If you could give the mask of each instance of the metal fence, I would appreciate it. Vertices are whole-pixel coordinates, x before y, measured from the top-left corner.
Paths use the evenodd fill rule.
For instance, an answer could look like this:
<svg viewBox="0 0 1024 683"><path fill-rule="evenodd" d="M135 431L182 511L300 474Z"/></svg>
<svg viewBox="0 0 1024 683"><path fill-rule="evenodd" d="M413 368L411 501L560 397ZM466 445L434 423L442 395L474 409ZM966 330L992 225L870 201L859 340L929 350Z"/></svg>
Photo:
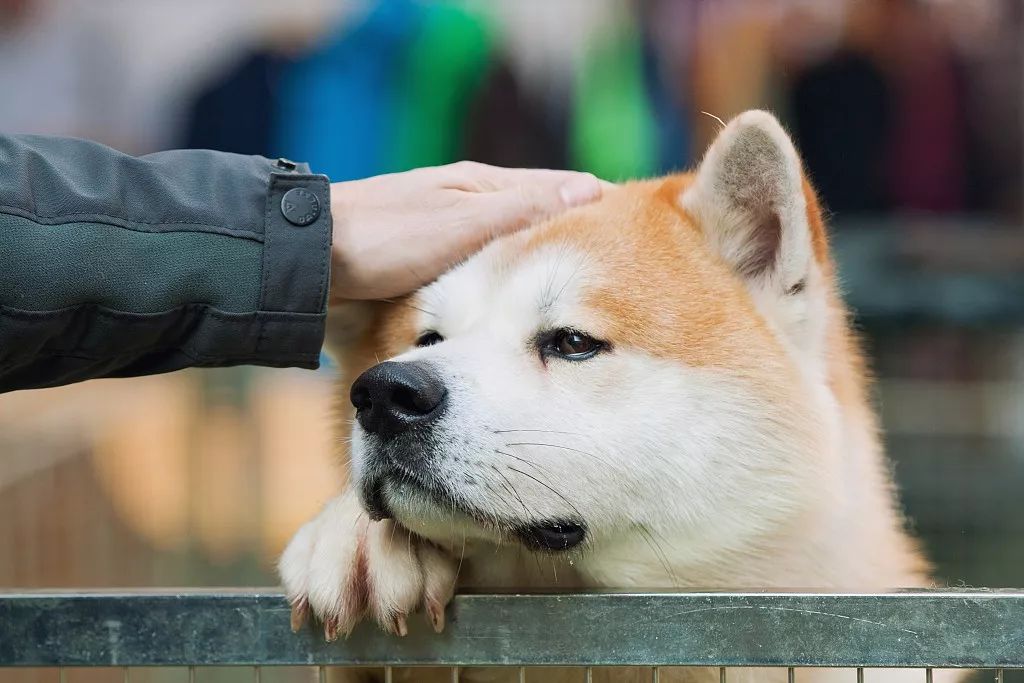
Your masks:
<svg viewBox="0 0 1024 683"><path fill-rule="evenodd" d="M458 680L458 667L518 667L521 681L531 667L580 666L580 680L589 680L591 667L632 666L649 668L656 681L659 667L682 666L720 667L724 677L728 667L786 667L791 673L798 667L850 667L862 674L867 667L910 667L926 669L949 668L993 669L998 681L1006 668L1024 668L1024 591L926 591L862 594L762 592L612 592L565 594L460 594L454 599L445 633L436 636L419 620L411 620L409 637L391 637L366 624L345 640L329 644L312 627L294 635L290 629L289 608L280 592L247 590L171 591L152 592L0 592L0 667L126 667L195 667L250 666L257 681L264 666L379 666L389 679L391 666L452 666L452 680Z"/></svg>

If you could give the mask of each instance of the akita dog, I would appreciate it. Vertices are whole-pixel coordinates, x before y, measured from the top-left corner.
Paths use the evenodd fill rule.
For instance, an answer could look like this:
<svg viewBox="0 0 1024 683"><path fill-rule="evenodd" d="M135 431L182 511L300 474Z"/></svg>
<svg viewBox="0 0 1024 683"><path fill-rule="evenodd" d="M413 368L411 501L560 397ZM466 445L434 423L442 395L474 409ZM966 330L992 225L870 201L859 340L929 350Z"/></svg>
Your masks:
<svg viewBox="0 0 1024 683"><path fill-rule="evenodd" d="M750 110L726 124L694 173L625 184L607 192L601 200L500 239L400 304L376 304L364 326L348 321L341 327L353 338L340 352L347 415L352 415L350 486L292 539L278 566L298 624L314 615L330 641L368 617L397 636L406 634L408 615L421 608L439 632L454 588L790 587L868 590L929 585L928 568L899 513L869 400L864 363L839 296L820 207L789 136L772 114ZM662 680L716 680L717 670L686 669L664 674ZM730 680L784 677L786 672L745 669ZM922 672L868 671L868 679L922 678ZM851 672L815 670L799 676L853 681Z"/></svg>

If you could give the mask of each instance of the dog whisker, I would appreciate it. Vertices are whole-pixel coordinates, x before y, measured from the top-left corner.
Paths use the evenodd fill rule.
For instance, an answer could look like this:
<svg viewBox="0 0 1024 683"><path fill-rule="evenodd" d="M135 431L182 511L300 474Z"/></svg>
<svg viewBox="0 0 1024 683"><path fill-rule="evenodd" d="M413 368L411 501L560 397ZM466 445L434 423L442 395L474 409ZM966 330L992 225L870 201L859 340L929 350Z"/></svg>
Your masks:
<svg viewBox="0 0 1024 683"><path fill-rule="evenodd" d="M516 472L534 481L550 491L557 496L571 508L578 515L580 519L584 519L582 513L561 493L545 482L527 473L512 467L507 467L511 471Z"/></svg>
<svg viewBox="0 0 1024 683"><path fill-rule="evenodd" d="M551 474L550 470L546 469L538 463L531 461L507 452L495 449L495 453L506 456L533 467L539 471Z"/></svg>
<svg viewBox="0 0 1024 683"><path fill-rule="evenodd" d="M540 429L500 429L491 431L495 434L512 433L543 433L558 434L578 436L587 436L581 433L565 431Z"/></svg>
<svg viewBox="0 0 1024 683"><path fill-rule="evenodd" d="M500 504L501 508L506 509L510 508L511 506L504 494L494 487L490 481L485 480L484 483L489 492L493 494Z"/></svg>
<svg viewBox="0 0 1024 683"><path fill-rule="evenodd" d="M459 561L455 574L455 580L452 589L453 593L457 587L458 577L461 571L465 557L466 545L466 535L464 530L462 537L462 544Z"/></svg>
<svg viewBox="0 0 1024 683"><path fill-rule="evenodd" d="M538 446L559 449L573 452L590 457L605 465L611 469L615 469L615 466L610 462L594 453L571 447L557 444L551 444L540 442L513 442L504 444L506 447L523 446Z"/></svg>
<svg viewBox="0 0 1024 683"><path fill-rule="evenodd" d="M432 317L436 317L436 314L428 309L415 305L403 300L399 300L391 298L378 299L382 302L405 306L423 313L428 316Z"/></svg>
<svg viewBox="0 0 1024 683"><path fill-rule="evenodd" d="M398 525L393 523L391 526L392 527L391 531L391 535L389 541L389 546L393 544L394 538L397 528Z"/></svg>
<svg viewBox="0 0 1024 683"><path fill-rule="evenodd" d="M527 519L531 517L531 513L517 490L509 479L502 473L500 469L492 465L491 468L501 477L512 494L519 502L526 514Z"/></svg>
<svg viewBox="0 0 1024 683"><path fill-rule="evenodd" d="M665 570L673 586L678 585L678 581L671 567L667 557L660 545L655 540L651 534L650 530L643 526L638 526L638 530L645 541L657 558L659 562Z"/></svg>
<svg viewBox="0 0 1024 683"><path fill-rule="evenodd" d="M585 260L581 258L577 262L576 266L566 279L559 290L555 295L549 307L554 305L560 298L569 284L569 283L573 281L582 269L585 264Z"/></svg>

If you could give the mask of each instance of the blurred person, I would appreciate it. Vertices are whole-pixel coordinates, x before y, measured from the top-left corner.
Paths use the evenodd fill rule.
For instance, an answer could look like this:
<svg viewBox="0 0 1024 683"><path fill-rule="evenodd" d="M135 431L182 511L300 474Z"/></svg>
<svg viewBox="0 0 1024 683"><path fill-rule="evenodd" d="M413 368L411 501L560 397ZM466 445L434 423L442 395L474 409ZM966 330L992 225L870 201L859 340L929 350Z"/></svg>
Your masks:
<svg viewBox="0 0 1024 683"><path fill-rule="evenodd" d="M93 378L151 374L186 368L245 364L318 368L329 302L400 296L432 280L495 236L525 226L532 220L599 198L602 187L594 175L564 171L507 169L465 162L330 185L327 176L311 174L306 164L203 150L169 151L136 158L89 141L41 136L0 135L0 391L53 386Z"/></svg>
<svg viewBox="0 0 1024 683"><path fill-rule="evenodd" d="M693 122L694 148L706 148L719 133L721 125L716 118L727 120L745 110L757 107L772 109L778 107L772 82L773 72L772 60L776 37L773 29L780 7L775 3L749 3L738 0L705 4L697 16L692 57L692 98L694 110L708 112L715 116L696 116Z"/></svg>
<svg viewBox="0 0 1024 683"><path fill-rule="evenodd" d="M19 96L5 96L0 107L0 125L6 131L82 136L122 147L132 142L120 134L112 119L120 120L126 104L118 91L125 71L109 41L88 11L77 5L46 0L0 0L0 89Z"/></svg>
<svg viewBox="0 0 1024 683"><path fill-rule="evenodd" d="M966 96L964 75L948 32L928 5L910 0L886 0L883 5L883 32L879 33L878 50L883 56L895 103L886 162L887 189L894 206L905 211L955 213L967 209L968 155Z"/></svg>
<svg viewBox="0 0 1024 683"><path fill-rule="evenodd" d="M1020 224L1024 218L1021 189L1022 183L1022 88L1024 82L1024 51L1020 37L1024 32L1024 4L1013 0L960 0L955 2L947 0L934 7L955 46L961 69L964 89L963 113L969 144L966 175L969 208L987 210L1010 224Z"/></svg>
<svg viewBox="0 0 1024 683"><path fill-rule="evenodd" d="M780 38L780 71L786 75L783 101L794 133L799 142L803 160L829 211L843 215L884 211L887 207L885 165L892 125L894 97L884 71L868 43L879 32L877 3L866 0L840 12L832 5L796 5L783 15L776 27Z"/></svg>

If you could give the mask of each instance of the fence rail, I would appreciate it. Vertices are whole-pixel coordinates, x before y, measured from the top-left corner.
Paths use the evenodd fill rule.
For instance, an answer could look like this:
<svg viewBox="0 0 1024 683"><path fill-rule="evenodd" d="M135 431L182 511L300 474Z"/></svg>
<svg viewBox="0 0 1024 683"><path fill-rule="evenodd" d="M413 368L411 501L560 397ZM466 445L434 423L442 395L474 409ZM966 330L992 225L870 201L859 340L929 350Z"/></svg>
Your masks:
<svg viewBox="0 0 1024 683"><path fill-rule="evenodd" d="M363 665L525 666L550 665L917 667L1024 668L1024 591L905 592L872 594L784 593L775 592L711 593L461 594L454 599L445 633L435 636L420 619L410 619L411 635L400 639L364 625L347 640L328 644L312 627L294 635L290 630L288 605L277 591L186 591L150 592L0 592L0 666Z"/></svg>

